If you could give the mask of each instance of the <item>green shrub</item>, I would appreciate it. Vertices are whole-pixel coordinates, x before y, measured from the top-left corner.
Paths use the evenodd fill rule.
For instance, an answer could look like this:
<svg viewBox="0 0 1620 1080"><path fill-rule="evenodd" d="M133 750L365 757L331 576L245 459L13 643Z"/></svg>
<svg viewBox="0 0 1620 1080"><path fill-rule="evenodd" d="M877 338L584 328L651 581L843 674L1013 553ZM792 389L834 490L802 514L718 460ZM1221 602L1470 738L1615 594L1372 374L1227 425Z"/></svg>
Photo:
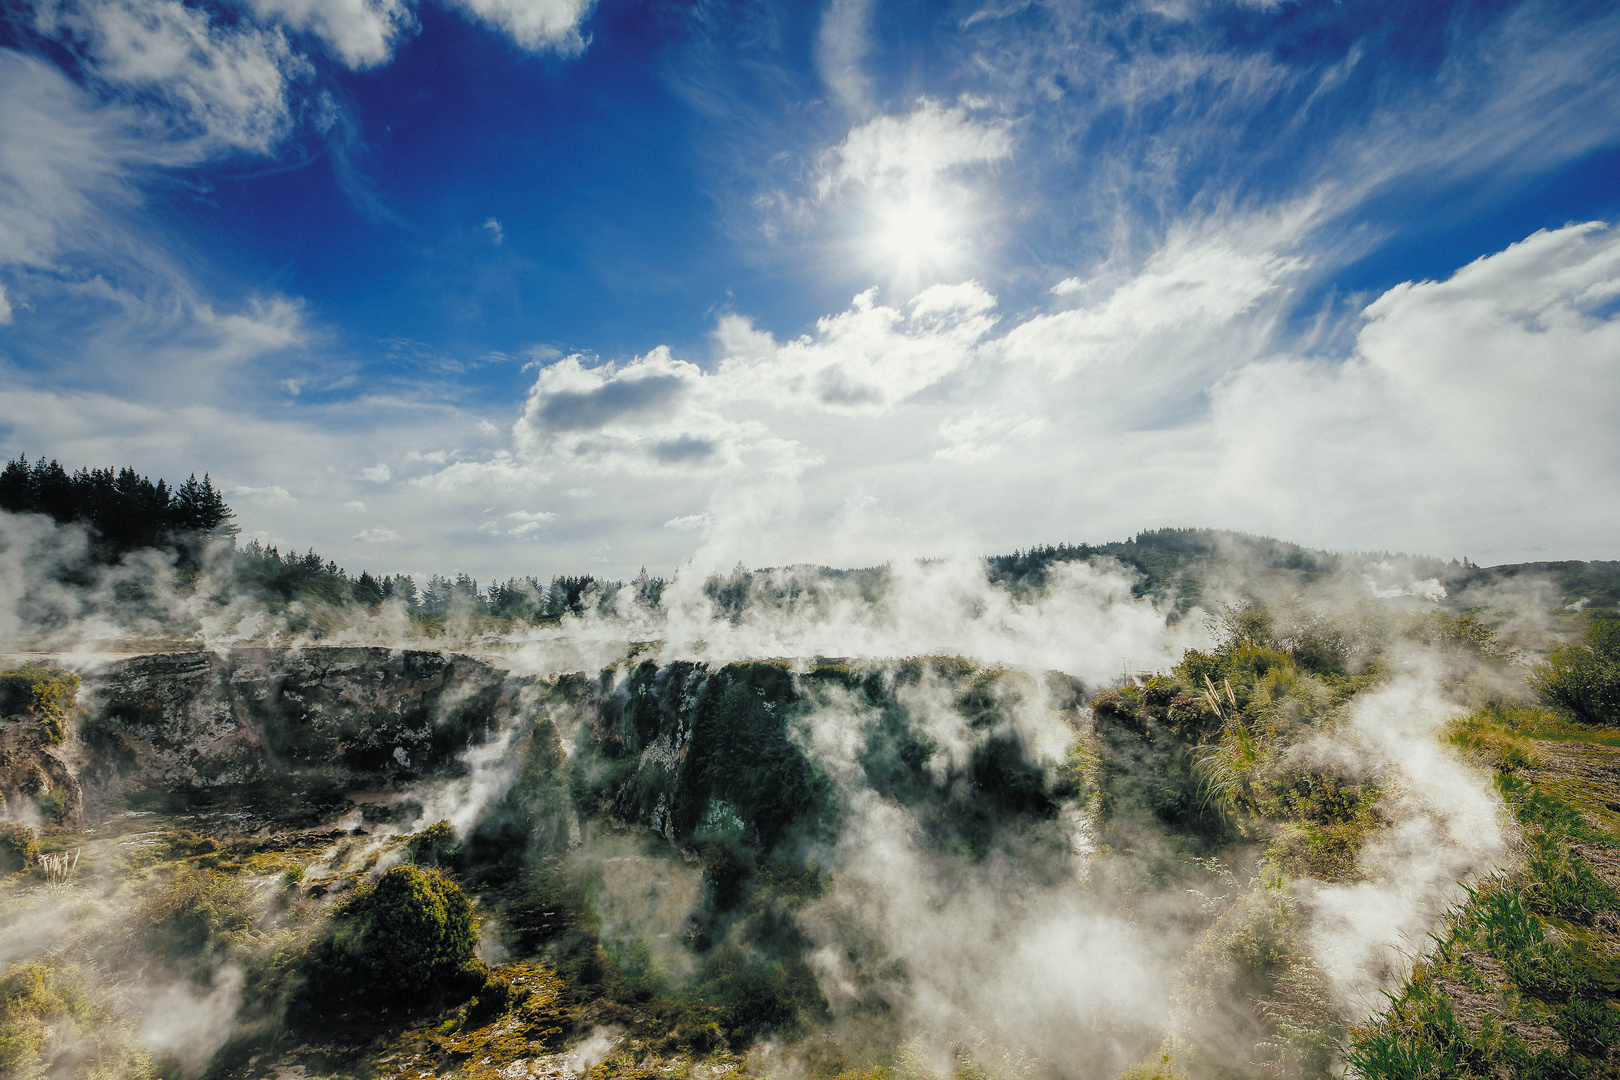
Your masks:
<svg viewBox="0 0 1620 1080"><path fill-rule="evenodd" d="M161 887L149 893L136 910L137 917L145 929L143 940L158 952L170 957L193 956L206 951L219 944L244 940L253 928L254 922L248 890L228 874L199 867L188 867L178 871Z"/></svg>
<svg viewBox="0 0 1620 1080"><path fill-rule="evenodd" d="M1274 616L1266 605L1258 601L1250 600L1243 603L1218 605L1211 613L1206 624L1217 639L1219 653L1228 653L1244 646L1267 648L1276 645Z"/></svg>
<svg viewBox="0 0 1620 1080"><path fill-rule="evenodd" d="M10 822L0 822L0 873L12 873L29 869L37 860L38 852L37 833L30 827Z"/></svg>
<svg viewBox="0 0 1620 1080"><path fill-rule="evenodd" d="M1186 649L1183 654L1182 661L1174 668L1174 674L1185 684L1196 689L1204 686L1206 679L1217 685L1221 682L1224 674L1222 662L1220 658L1195 649Z"/></svg>
<svg viewBox="0 0 1620 1080"><path fill-rule="evenodd" d="M453 828L448 821L440 821L412 836L408 842L407 849L413 863L424 866L455 868L460 868L462 856Z"/></svg>
<svg viewBox="0 0 1620 1080"><path fill-rule="evenodd" d="M337 927L333 943L335 959L357 977L359 982L379 990L418 991L442 989L451 984L474 958L476 939L470 902L455 883L437 871L410 865L392 867L376 884L343 905L336 914Z"/></svg>
<svg viewBox="0 0 1620 1080"><path fill-rule="evenodd" d="M1554 649L1548 660L1537 666L1529 677L1530 685L1549 705L1569 713L1579 722L1596 726L1620 725L1620 619L1601 618L1592 620L1586 632L1584 643L1562 645Z"/></svg>
<svg viewBox="0 0 1620 1080"><path fill-rule="evenodd" d="M64 740L66 718L75 705L80 678L68 672L36 665L32 665L10 672L0 673L0 715L30 714L36 721L36 729L44 742L57 745Z"/></svg>

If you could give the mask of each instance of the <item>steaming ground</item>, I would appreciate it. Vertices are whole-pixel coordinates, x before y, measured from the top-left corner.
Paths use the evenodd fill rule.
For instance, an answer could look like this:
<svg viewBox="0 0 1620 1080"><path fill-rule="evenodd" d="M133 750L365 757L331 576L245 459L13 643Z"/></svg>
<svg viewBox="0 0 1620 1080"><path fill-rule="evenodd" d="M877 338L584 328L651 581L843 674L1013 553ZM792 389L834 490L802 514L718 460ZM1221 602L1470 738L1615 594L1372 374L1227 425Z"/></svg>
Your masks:
<svg viewBox="0 0 1620 1080"><path fill-rule="evenodd" d="M291 943L326 908L311 883L351 888L404 859L401 837L442 820L466 841L521 789L536 716L550 712L571 762L591 752L573 732L589 729L642 668L786 659L802 689L827 656L882 683L923 752L912 764L943 800L969 798L986 753L1009 746L1055 791L1061 776L1077 776L1048 817L996 819L979 848L942 842L930 806L874 785L870 747L890 715L850 684L817 684L788 728L790 741L828 784L837 832L792 840L793 857L817 868L824 885L791 916L825 1010L818 1026L864 1061L890 1056L913 1074L949 1073L969 1057L989 1077L1109 1077L1167 1047L1197 1045L1242 1067L1242 1046L1226 1047L1220 1026L1234 1014L1190 1009L1185 989L1224 912L1277 902L1297 924L1297 968L1317 971L1342 1022L1364 1020L1399 981L1465 883L1513 859L1512 824L1485 774L1439 740L1440 729L1508 678L1500 668L1414 641L1387 650L1384 676L1287 748L1278 770L1377 786L1381 825L1355 854L1355 870L1334 881L1296 873L1284 887L1260 868L1267 838L1241 832L1214 847L1191 847L1160 819L1110 808L1099 786L1105 747L1087 700L1100 689L1132 694L1193 651L1220 645L1209 610L1241 600L1247 579L1236 566L1190 607L1173 594L1139 595L1135 574L1108 560L1056 564L1038 588L1017 591L992 582L981 560L898 563L859 583L800 568L750 575L746 601L725 609L698 574L677 574L655 607L625 600L549 626L501 626L469 618L427 630L395 603L326 613L318 639L248 595L231 595L217 558L187 582L156 555L90 570L74 530L9 516L0 553L0 642L86 674L152 645L220 652L273 639L294 650L356 645L471 652L510 674L517 702L463 754L456 776L401 785L389 804L416 808L398 820L367 824L358 802L334 822L368 834L283 858L248 878L250 926L181 975L131 921L141 887L90 871L55 893L13 881L0 925L0 959L10 965L51 956L88 969L109 940L126 950L112 971L108 1014L181 1075L203 1075L214 1052L266 1020L244 1008L244 955L279 934ZM691 919L715 886L700 858L657 838L675 835L668 803L641 821L603 803L602 813L568 820L560 862L587 885L600 939L615 957L632 956L670 994L701 984ZM1389 563L1271 593L1276 611L1397 625L1434 610L1445 590ZM930 671L905 682L905 657L971 657L973 671L995 673L993 720L965 715L961 687ZM787 1077L816 1067L803 1039L766 1038L754 1046L752 1069ZM1497 593L1491 600L1520 640L1547 635L1546 597ZM560 1067L583 1073L624 1041L619 1026L591 1025ZM637 776L675 775L689 748L666 737L641 749ZM127 817L85 841L105 859L144 840ZM559 674L603 672L588 700L556 698ZM721 829L728 805L716 795L704 828ZM488 955L507 952L492 918ZM278 873L303 882L291 902ZM1280 716L1307 698L1278 697ZM736 923L714 932L738 943Z"/></svg>

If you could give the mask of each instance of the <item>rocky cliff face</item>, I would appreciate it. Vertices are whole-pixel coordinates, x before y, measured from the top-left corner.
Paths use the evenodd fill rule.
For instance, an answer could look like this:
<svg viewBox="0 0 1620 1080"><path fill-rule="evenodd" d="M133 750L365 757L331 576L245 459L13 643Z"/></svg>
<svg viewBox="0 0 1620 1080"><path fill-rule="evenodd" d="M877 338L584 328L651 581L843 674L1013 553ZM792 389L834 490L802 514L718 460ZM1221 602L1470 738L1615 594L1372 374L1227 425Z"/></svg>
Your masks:
<svg viewBox="0 0 1620 1080"><path fill-rule="evenodd" d="M0 674L0 819L76 828L82 817L81 789L62 752L80 680L68 673L41 667L29 667Z"/></svg>
<svg viewBox="0 0 1620 1080"><path fill-rule="evenodd" d="M256 649L214 653L162 653L122 661L87 677L81 700L79 780L91 820L130 805L155 809L231 803L270 810L337 805L345 793L389 791L416 780L454 776L462 767L459 754L491 739L514 704L522 681L469 657L428 652L357 648L300 650Z"/></svg>

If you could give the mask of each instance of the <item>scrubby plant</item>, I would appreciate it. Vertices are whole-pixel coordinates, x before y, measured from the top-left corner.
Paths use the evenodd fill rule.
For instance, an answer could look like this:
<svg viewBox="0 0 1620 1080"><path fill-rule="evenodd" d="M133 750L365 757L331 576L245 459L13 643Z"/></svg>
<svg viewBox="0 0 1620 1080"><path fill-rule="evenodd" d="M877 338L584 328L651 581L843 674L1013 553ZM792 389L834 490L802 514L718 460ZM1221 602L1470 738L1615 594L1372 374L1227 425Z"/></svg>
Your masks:
<svg viewBox="0 0 1620 1080"><path fill-rule="evenodd" d="M136 916L143 930L143 944L152 946L165 955L175 957L195 956L217 946L241 941L255 925L247 889L228 874L198 867L187 867L173 874L166 883L151 892L136 910Z"/></svg>
<svg viewBox="0 0 1620 1080"><path fill-rule="evenodd" d="M1489 662L1506 664L1518 659L1519 653L1505 645L1499 640L1495 632L1476 616L1468 613L1453 617L1438 611L1429 611L1414 615L1402 635L1415 641L1438 648L1474 655Z"/></svg>
<svg viewBox="0 0 1620 1080"><path fill-rule="evenodd" d="M14 873L29 869L35 865L39 853L37 832L30 827L14 822L0 822L0 873Z"/></svg>
<svg viewBox="0 0 1620 1080"><path fill-rule="evenodd" d="M1272 647L1277 643L1274 637L1275 619L1266 604L1251 600L1240 604L1225 604L1215 607L1208 618L1208 626L1217 639L1219 652L1229 651L1242 647Z"/></svg>
<svg viewBox="0 0 1620 1080"><path fill-rule="evenodd" d="M1545 662L1536 666L1530 677L1530 685L1548 704L1569 714L1581 723L1596 726L1620 726L1620 618L1594 618L1587 627L1583 642L1557 646Z"/></svg>
<svg viewBox="0 0 1620 1080"><path fill-rule="evenodd" d="M26 714L32 718L41 741L50 744L60 744L65 738L67 717L74 707L80 679L69 672L37 665L31 665L10 672L0 673L0 716Z"/></svg>
<svg viewBox="0 0 1620 1080"><path fill-rule="evenodd" d="M461 861L461 851L453 828L448 821L440 821L413 835L407 843L407 848L411 861L419 866L442 867L458 867Z"/></svg>
<svg viewBox="0 0 1620 1080"><path fill-rule="evenodd" d="M132 1025L113 1016L98 998L92 982L73 969L49 961L13 964L0 977L0 1076L22 1078L68 1076L93 1077L99 1080L150 1080L155 1076L149 1056L135 1041Z"/></svg>
<svg viewBox="0 0 1620 1080"><path fill-rule="evenodd" d="M474 958L476 935L470 902L456 883L438 871L410 865L392 867L375 885L362 891L336 911L333 958L340 967L353 976L359 986L395 994L426 993L445 988Z"/></svg>

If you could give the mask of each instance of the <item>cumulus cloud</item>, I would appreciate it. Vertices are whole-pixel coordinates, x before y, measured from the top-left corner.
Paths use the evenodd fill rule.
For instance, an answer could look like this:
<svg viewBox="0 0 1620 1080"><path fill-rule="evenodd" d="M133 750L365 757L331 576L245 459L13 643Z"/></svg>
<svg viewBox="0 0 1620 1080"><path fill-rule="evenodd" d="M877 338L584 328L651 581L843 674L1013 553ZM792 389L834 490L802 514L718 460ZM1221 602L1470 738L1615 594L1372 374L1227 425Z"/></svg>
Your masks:
<svg viewBox="0 0 1620 1080"><path fill-rule="evenodd" d="M973 346L995 326L995 298L974 281L960 284L932 286L900 308L877 304L875 289L855 296L850 310L818 320L815 333L780 344L739 315L722 317L715 336L722 352L719 378L732 384L734 396L758 398L780 405L810 405L837 412L877 414L932 385L969 360Z"/></svg>
<svg viewBox="0 0 1620 1080"><path fill-rule="evenodd" d="M1514 534L1527 544L1538 531L1601 550L1613 522L1607 510L1620 495L1620 479L1608 465L1620 455L1620 437L1609 420L1620 406L1620 327L1609 302L1620 293L1620 235L1612 227L1590 223L1538 234L1463 268L1444 282L1405 283L1368 305L1351 357L1341 360L1277 359L1249 364L1212 388L1212 444L1221 451L1220 493L1280 525L1297 519L1306 505L1321 516L1323 534L1354 535L1368 513L1407 523L1414 543L1432 544L1446 536Z"/></svg>
<svg viewBox="0 0 1620 1080"><path fill-rule="evenodd" d="M514 430L514 441L520 453L529 457L554 456L573 461L594 461L638 468L702 468L736 462L735 437L751 431L755 425L727 419L714 409L712 385L696 365L676 358L663 346L625 363L588 367L575 355L541 369Z"/></svg>
<svg viewBox="0 0 1620 1080"><path fill-rule="evenodd" d="M532 52L553 51L567 55L583 51L587 42L579 29L595 0L453 0L454 4L478 20L510 37L519 46Z"/></svg>

